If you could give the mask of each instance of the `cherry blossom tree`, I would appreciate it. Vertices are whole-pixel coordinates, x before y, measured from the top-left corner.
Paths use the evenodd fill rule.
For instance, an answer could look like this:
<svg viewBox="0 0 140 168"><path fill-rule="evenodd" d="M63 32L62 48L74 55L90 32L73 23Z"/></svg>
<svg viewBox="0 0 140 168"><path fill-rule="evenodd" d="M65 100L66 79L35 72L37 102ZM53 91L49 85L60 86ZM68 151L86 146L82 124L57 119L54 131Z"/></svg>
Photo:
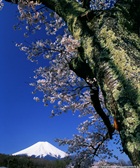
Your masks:
<svg viewBox="0 0 140 168"><path fill-rule="evenodd" d="M25 33L25 38L31 34L45 29L47 35L45 40L38 40L26 45L24 43L16 44L19 49L27 54L28 59L32 61L38 61L40 55L49 60L49 66L38 68L35 72L35 82L30 84L35 87L35 92L39 91L43 93L42 101L46 106L50 103L54 103L54 108L51 113L52 116L59 115L64 112L71 111L80 113L79 116L87 116L87 120L78 126L79 134L74 136L73 139L56 140L61 144L69 144L69 153L77 153L73 161L77 167L86 167L91 165L94 161L94 157L98 156L103 159L113 156L113 152L108 148L108 142L113 141L122 145L121 149L127 154L134 165L140 165L140 124L139 99L139 61L140 41L139 36L140 24L139 19L140 5L139 0L80 0L37 0L4 0L6 1L18 4L19 16L19 22L14 29L20 29L20 23L25 23L26 32ZM39 101L40 97L35 96L34 100ZM118 140L120 135L121 142ZM2 1L0 1L2 7Z"/></svg>

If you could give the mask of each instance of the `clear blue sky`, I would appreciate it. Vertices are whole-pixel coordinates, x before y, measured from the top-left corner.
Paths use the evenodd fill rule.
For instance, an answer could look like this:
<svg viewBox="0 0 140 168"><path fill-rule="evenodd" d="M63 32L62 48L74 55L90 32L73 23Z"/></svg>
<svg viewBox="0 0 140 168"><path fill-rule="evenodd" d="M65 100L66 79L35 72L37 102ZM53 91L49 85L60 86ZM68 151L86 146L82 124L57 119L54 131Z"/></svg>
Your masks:
<svg viewBox="0 0 140 168"><path fill-rule="evenodd" d="M34 74L33 71L40 65L38 65L27 60L25 54L21 52L15 47L14 42L23 42L24 38L23 31L13 31L13 25L17 23L16 16L17 7L14 5L5 2L5 6L1 12L0 10L0 74L0 135L0 153L11 154L29 146L39 141L47 141L58 147L66 152L67 147L59 147L57 143L53 142L55 138L71 138L73 134L77 132L76 127L83 119L80 119L70 113L64 114L59 117L50 118L50 112L53 107L44 107L42 102L36 103L33 99L34 95L30 94L34 89L27 84L31 82L30 76L31 78ZM120 155L120 159L127 158L123 155Z"/></svg>

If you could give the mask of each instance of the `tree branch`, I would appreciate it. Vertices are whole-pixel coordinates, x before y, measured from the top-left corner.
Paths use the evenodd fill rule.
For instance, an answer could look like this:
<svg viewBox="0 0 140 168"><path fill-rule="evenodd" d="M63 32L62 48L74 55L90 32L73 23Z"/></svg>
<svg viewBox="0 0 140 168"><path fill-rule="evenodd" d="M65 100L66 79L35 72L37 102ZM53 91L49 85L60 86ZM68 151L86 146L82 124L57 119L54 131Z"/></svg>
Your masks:
<svg viewBox="0 0 140 168"><path fill-rule="evenodd" d="M91 99L94 107L96 111L102 119L108 130L108 132L110 139L112 139L112 135L114 131L114 128L111 123L108 116L106 115L101 106L99 99L99 88L96 80L92 81L94 82L92 83L87 80L86 80L89 86L91 91L90 92Z"/></svg>

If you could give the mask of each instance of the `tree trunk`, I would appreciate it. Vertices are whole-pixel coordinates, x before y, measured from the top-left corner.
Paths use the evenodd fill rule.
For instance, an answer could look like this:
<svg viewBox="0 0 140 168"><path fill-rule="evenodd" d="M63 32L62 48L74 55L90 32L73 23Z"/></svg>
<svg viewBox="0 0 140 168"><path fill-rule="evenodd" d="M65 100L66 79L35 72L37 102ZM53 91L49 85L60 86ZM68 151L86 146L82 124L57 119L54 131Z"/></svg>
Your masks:
<svg viewBox="0 0 140 168"><path fill-rule="evenodd" d="M69 29L75 38L81 40L81 47L84 49L79 51L79 55L82 60L86 63L87 62L92 71L93 75L98 81L104 95L106 105L107 109L114 115L115 113L117 118L121 138L124 151L127 154L134 165L140 165L140 111L138 111L138 107L139 89L139 63L140 40L138 36L138 32L139 26L137 18L138 13L134 13L139 9L137 5L136 7L134 3L139 1L127 1L123 4L119 3L111 10L107 11L101 11L95 12L85 11L85 9L81 8L77 3L66 0L59 0L58 7L56 11L67 23ZM80 76L80 72L76 73ZM87 72L87 76L89 76L88 71Z"/></svg>
<svg viewBox="0 0 140 168"><path fill-rule="evenodd" d="M59 4L55 10L67 23L69 29L75 38L80 40L82 49L79 52L79 56L82 61L91 68L92 72L92 76L96 78L99 84L104 95L106 106L112 115L116 115L120 134L124 152L128 155L133 164L140 166L140 121L139 100L140 92L139 77L138 75L140 71L139 67L140 63L139 56L140 58L140 41L138 33L139 33L139 21L140 5L138 0L127 0L122 2L124 3L119 3L119 1L113 9L106 11L95 11L93 12L87 11L76 3L68 0L59 0ZM79 62L77 62L78 75L82 76L79 69ZM89 76L89 72L87 70L87 77Z"/></svg>
<svg viewBox="0 0 140 168"><path fill-rule="evenodd" d="M82 76L81 72L81 68L84 69L84 65L80 67L80 61L90 68L91 71L85 71L85 77L89 77L89 72L91 77L96 78L100 86L104 96L106 107L112 115L116 115L117 122L119 127L119 131L123 147L124 152L128 155L133 164L133 165L140 166L140 115L139 106L140 92L139 77L140 71L139 67L140 63L140 45L139 30L140 25L139 20L140 16L140 5L139 0L119 0L113 9L104 11L91 11L81 7L79 4L74 1L68 0L58 0L60 1L51 0L47 1L45 0L40 1L45 5L58 13L66 22L70 31L73 35L75 39L81 40L81 46L79 49L79 58L74 63L72 69L78 74L76 75Z"/></svg>

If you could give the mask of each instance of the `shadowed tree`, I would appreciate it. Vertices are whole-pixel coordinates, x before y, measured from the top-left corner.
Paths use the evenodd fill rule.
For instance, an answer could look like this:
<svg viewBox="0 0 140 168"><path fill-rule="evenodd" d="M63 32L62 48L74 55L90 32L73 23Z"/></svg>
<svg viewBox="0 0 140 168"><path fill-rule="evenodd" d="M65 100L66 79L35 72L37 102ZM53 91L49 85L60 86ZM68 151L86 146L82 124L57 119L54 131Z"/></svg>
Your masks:
<svg viewBox="0 0 140 168"><path fill-rule="evenodd" d="M55 12L65 21L68 28L74 39L80 41L80 43L77 47L77 56L72 58L68 63L70 70L74 71L79 77L84 80L90 91L90 96L92 104L97 113L101 118L107 130L107 134L102 137L100 144L96 145L96 149L93 147L95 154L105 140L111 139L116 128L120 135L123 151L127 154L134 165L140 166L140 112L139 108L140 92L140 85L139 81L140 71L139 67L140 63L140 11L140 4L139 0L118 0L112 7L106 7L106 4L100 1L97 8L94 8L94 1L86 0L79 2L75 0L40 0L38 2ZM102 91L105 106L108 111L109 115L102 108L99 98L100 89ZM110 115L114 117L115 124L112 126ZM13 2L12 0L5 0L9 2ZM29 52L26 47L26 52ZM46 72L46 69L41 70ZM14 2L19 3L16 0Z"/></svg>

